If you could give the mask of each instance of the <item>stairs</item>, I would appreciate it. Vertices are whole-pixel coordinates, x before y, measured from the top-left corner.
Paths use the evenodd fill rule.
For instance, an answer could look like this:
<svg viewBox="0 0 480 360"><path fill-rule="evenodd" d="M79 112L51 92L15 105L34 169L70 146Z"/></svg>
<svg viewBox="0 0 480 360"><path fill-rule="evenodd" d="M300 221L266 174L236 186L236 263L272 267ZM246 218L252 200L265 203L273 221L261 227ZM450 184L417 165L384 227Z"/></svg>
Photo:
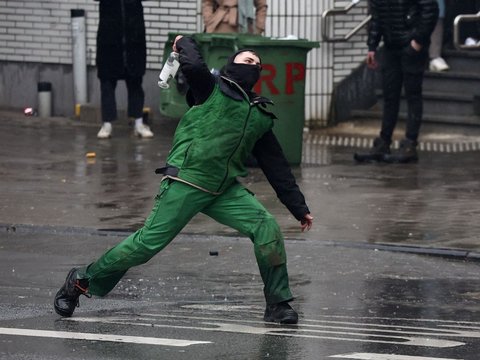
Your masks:
<svg viewBox="0 0 480 360"><path fill-rule="evenodd" d="M424 113L423 121L426 122L461 125L480 125L480 98L474 101L475 95L480 96L480 51L473 50L469 51L447 50L442 55L450 67L449 71L441 73L426 71L423 85ZM383 105L381 88L376 91L379 101L372 108L365 110L353 110L352 115L355 120L381 118ZM404 96L402 96L399 119L407 119L407 108Z"/></svg>

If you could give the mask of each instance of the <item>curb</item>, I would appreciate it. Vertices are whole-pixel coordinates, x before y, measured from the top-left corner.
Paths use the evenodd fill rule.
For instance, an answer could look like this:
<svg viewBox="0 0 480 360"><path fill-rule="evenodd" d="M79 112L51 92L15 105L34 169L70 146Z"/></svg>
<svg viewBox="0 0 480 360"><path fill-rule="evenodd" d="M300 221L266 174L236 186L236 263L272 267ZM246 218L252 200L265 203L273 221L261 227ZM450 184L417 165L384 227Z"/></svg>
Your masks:
<svg viewBox="0 0 480 360"><path fill-rule="evenodd" d="M480 261L480 252L451 248L440 248L405 245L380 243L376 244L360 242L356 243L345 241L333 241L309 240L294 238L285 239L287 240L294 241L299 244L313 243L324 246L350 248L364 249L376 251L385 251L432 256L468 261ZM34 234L76 235L95 236L108 236L123 237L135 231L135 229L101 229L82 227L68 227L45 225L13 224L8 224L0 223L0 229L7 233ZM224 236L187 233L183 233L180 235L189 236L194 236L197 238L230 238L239 236Z"/></svg>

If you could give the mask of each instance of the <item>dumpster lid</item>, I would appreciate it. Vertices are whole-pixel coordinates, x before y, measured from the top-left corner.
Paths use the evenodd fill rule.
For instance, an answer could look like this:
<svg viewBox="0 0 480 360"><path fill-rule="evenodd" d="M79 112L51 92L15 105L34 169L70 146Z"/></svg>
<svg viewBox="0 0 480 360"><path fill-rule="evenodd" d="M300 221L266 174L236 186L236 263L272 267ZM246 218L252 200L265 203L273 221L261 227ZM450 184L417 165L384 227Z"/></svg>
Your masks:
<svg viewBox="0 0 480 360"><path fill-rule="evenodd" d="M259 36L260 35L231 33L195 33L190 35L197 41L207 43L214 42L235 44L239 48L263 46L288 47L315 48L321 47L319 41L312 41L305 39L300 39L295 36L291 35L279 38Z"/></svg>
<svg viewBox="0 0 480 360"><path fill-rule="evenodd" d="M312 41L305 39L300 39L292 36L280 38L266 37L250 35L239 34L238 39L239 45L244 47L249 46L272 46L285 47L292 46L290 47L312 48L316 48L320 47L320 43L317 41Z"/></svg>

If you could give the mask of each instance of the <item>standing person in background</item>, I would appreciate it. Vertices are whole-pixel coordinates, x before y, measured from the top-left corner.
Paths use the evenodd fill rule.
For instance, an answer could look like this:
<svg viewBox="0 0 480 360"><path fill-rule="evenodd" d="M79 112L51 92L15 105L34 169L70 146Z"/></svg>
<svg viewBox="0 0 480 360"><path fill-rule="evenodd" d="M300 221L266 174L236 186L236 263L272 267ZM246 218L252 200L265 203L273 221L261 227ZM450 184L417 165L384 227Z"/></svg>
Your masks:
<svg viewBox="0 0 480 360"><path fill-rule="evenodd" d="M449 67L445 60L441 57L442 47L443 49L444 30L445 8L445 0L437 0L439 7L439 17L434 30L431 37L431 44L429 50L430 63L429 64L429 70L437 72L445 71L449 70Z"/></svg>
<svg viewBox="0 0 480 360"><path fill-rule="evenodd" d="M265 29L265 24L267 9L267 0L202 0L202 14L205 26L205 32L210 33L247 33L260 35L264 33Z"/></svg>
<svg viewBox="0 0 480 360"><path fill-rule="evenodd" d="M97 36L97 56L96 61L101 88L101 112L103 125L96 136L101 139L110 138L112 133L112 122L117 121L117 112L115 91L118 80L125 80L128 94L128 117L135 119L134 130L135 135L144 138L152 138L153 134L149 127L143 123L144 92L142 87L142 83L146 68L146 39L142 0L94 0L99 2L99 24Z"/></svg>
<svg viewBox="0 0 480 360"><path fill-rule="evenodd" d="M374 141L372 149L366 154L355 154L354 159L359 162L370 161L378 161L407 163L417 161L418 157L416 149L423 112L422 86L424 73L428 60L428 51L430 43L430 38L438 19L438 4L436 0L370 0L370 8L372 17L368 32L368 52L366 61L368 67L374 69L378 67L376 55L377 49L382 39L384 43L384 61L382 65L382 73L384 105L381 129L379 136ZM408 109L405 138L401 140L398 153L390 154L390 147L394 130L397 124L402 86L404 86Z"/></svg>

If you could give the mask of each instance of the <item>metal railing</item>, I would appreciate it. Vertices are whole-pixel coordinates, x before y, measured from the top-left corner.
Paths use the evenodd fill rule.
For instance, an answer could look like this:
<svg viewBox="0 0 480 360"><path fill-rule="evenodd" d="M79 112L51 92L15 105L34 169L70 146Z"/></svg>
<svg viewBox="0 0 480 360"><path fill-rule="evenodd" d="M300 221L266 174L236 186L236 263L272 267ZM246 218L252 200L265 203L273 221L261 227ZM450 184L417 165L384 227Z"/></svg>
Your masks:
<svg viewBox="0 0 480 360"><path fill-rule="evenodd" d="M329 26L328 17L338 15L344 15L346 14L359 3L360 0L352 0L352 2L343 9L331 9L327 10L322 13L322 37L323 41L332 43L335 42L346 42L360 30L365 26L366 26L371 19L371 15L369 15L361 22L348 33L342 37L333 37L329 36L328 32Z"/></svg>
<svg viewBox="0 0 480 360"><path fill-rule="evenodd" d="M459 15L455 18L454 23L454 46L458 49L479 49L480 47L480 42L474 45L470 45L462 44L460 42L460 24L463 22L473 22L480 21L480 12L476 13L478 14L465 14Z"/></svg>

